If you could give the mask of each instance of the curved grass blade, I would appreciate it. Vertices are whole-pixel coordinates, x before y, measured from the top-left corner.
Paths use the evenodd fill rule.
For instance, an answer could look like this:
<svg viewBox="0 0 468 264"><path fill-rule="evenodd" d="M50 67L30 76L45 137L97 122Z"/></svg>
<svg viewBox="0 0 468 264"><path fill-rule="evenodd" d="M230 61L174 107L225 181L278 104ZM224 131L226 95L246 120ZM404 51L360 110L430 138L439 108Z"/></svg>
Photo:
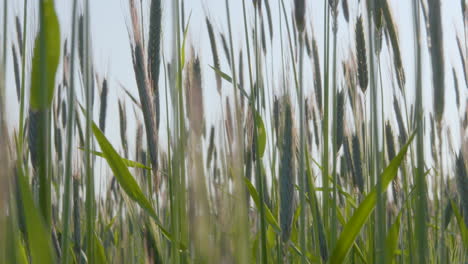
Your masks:
<svg viewBox="0 0 468 264"><path fill-rule="evenodd" d="M461 215L457 205L451 199L451 203L453 210L455 217L456 215L457 222L459 226L460 231L462 238L464 246L468 249L468 229L464 222L462 215Z"/></svg>
<svg viewBox="0 0 468 264"><path fill-rule="evenodd" d="M94 238L95 250L96 253L95 258L95 263L102 264L107 264L108 262L106 257L104 248L100 239L96 234L94 234Z"/></svg>
<svg viewBox="0 0 468 264"><path fill-rule="evenodd" d="M93 132L103 152L103 156L107 161L116 178L118 183L129 197L136 202L152 217L167 239L171 240L172 242L172 238L170 234L163 226L152 206L148 200L143 193L138 184L129 171L125 163L101 131L93 121L92 128Z"/></svg>
<svg viewBox="0 0 468 264"><path fill-rule="evenodd" d="M219 69L213 66L209 65L215 72L218 75L230 83L232 83L232 77L225 73ZM236 86L240 91L242 95L249 99L249 95L247 93L240 85L241 84L237 84L237 86Z"/></svg>
<svg viewBox="0 0 468 264"><path fill-rule="evenodd" d="M398 244L398 240L400 228L401 218L402 213L403 209L401 209L395 221L391 227L388 233L386 240L386 263L392 263Z"/></svg>
<svg viewBox="0 0 468 264"><path fill-rule="evenodd" d="M138 168L149 170L151 170L151 168L141 163L123 158L122 156L121 158L127 167ZM94 155L103 158L105 158L103 153L97 151L91 150L90 152ZM85 151L86 151L86 149L81 147L79 147L80 150Z"/></svg>
<svg viewBox="0 0 468 264"><path fill-rule="evenodd" d="M48 233L42 218L34 204L32 193L25 177L20 169L18 174L19 184L23 204L23 208L26 221L27 238L32 262L37 263L55 263L55 258L53 254L52 245L50 238L50 234Z"/></svg>
<svg viewBox="0 0 468 264"><path fill-rule="evenodd" d="M258 209L260 206L260 197L257 191L251 182L247 177L244 177L244 180L247 186L249 192L254 202ZM265 211L265 217L268 223L273 226L273 227L278 234L280 234L281 230L278 223L275 218L266 204L265 205L264 207Z"/></svg>
<svg viewBox="0 0 468 264"><path fill-rule="evenodd" d="M377 193L375 185L371 192L366 197L344 227L342 232L330 258L330 263L342 263L362 228L366 222L376 205ZM409 140L402 148L399 153L391 162L381 175L381 182L382 190L385 190L396 175L410 144L415 136L414 132Z"/></svg>

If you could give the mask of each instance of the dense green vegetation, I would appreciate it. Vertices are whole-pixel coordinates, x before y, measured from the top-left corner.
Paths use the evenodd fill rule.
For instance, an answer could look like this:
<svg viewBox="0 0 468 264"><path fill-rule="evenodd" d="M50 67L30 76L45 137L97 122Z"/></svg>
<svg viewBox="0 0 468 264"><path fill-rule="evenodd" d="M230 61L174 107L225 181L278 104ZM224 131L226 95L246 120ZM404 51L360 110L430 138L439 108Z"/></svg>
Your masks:
<svg viewBox="0 0 468 264"><path fill-rule="evenodd" d="M110 86L107 78L97 78L92 50L90 0L70 0L71 28L67 29L58 21L54 0L24 1L23 13L14 17L7 11L12 1L2 0L0 100L0 263L466 263L468 259L468 106L467 32L468 14L466 0L461 0L463 28L456 40L462 68L445 73L443 21L440 0L412 0L412 26L414 30L414 83L408 82L405 73L409 66L403 64L397 24L392 14L392 5L399 1L381 0L323 0L323 24L313 26L308 11L316 2L303 0L242 0L243 17L232 17L229 0L225 1L225 10L218 10L227 31L217 31L208 15L187 13L184 0L128 0L128 28L131 58L138 96L134 96L125 88L126 98L118 98L119 124L106 123ZM188 37L191 16L203 16L212 56L201 60ZM459 123L460 145L452 145L450 128L444 121L446 78L453 78L457 116L449 117ZM204 115L212 106L202 94L206 86L215 86L221 98L221 122L211 124ZM337 56L339 21L347 22L352 38L350 57L344 60ZM268 56L278 56L282 70L277 92L272 92L272 80L278 80L265 64ZM16 89L19 114L6 110L6 89ZM423 63L430 63L431 87L423 87ZM162 42L165 37L173 39L172 58L165 57ZM120 132L120 144L112 144L105 132L111 128ZM423 100L428 93L433 94L432 110L423 108ZM270 54L272 42L281 42L280 54ZM243 30L243 36L233 34L233 19ZM18 115L18 125L7 122L7 115ZM383 53L390 54L390 68L381 61ZM95 186L96 179L107 181L104 191ZM136 142L129 142L129 129L136 130ZM106 169L97 171L95 163L104 159ZM392 92L383 92L384 83L394 83ZM407 98L405 90L414 90L414 103ZM323 35L316 35L312 27L323 27ZM393 106L390 114L383 106L384 101ZM305 81L311 68L312 87ZM14 84L7 81L9 71L14 74ZM279 21L272 21L272 11L278 12ZM213 76L214 84L204 81L207 75ZM357 13L350 12L349 5L357 6ZM128 119L135 119L136 126L126 124ZM62 32L69 32L69 37L61 40ZM135 115L125 107L131 105Z"/></svg>

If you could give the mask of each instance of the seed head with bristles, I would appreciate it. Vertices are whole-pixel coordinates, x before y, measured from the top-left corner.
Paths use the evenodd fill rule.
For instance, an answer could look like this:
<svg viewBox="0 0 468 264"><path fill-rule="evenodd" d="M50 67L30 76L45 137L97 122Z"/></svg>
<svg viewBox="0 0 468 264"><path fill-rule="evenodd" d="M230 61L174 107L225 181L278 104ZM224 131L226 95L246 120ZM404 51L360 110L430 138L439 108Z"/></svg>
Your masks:
<svg viewBox="0 0 468 264"><path fill-rule="evenodd" d="M19 60L16 50L14 46L12 46L12 52L14 76L15 78L16 92L18 101L20 101L20 94L21 86L20 77Z"/></svg>
<svg viewBox="0 0 468 264"><path fill-rule="evenodd" d="M230 53L226 38L225 39L225 35L222 33L220 33L221 41L223 49L225 53L226 58L229 66L231 66Z"/></svg>
<svg viewBox="0 0 468 264"><path fill-rule="evenodd" d="M452 69L453 79L454 85L455 95L457 110L460 108L460 93L458 84L458 80L455 69L453 67Z"/></svg>
<svg viewBox="0 0 468 264"><path fill-rule="evenodd" d="M299 33L301 33L304 31L305 25L305 0L294 0L294 9L296 26Z"/></svg>
<svg viewBox="0 0 468 264"><path fill-rule="evenodd" d="M336 117L337 119L336 136L337 150L339 150L341 146L343 141L344 123L344 104L345 100L344 93L343 91L340 91L337 96L337 110Z"/></svg>
<svg viewBox="0 0 468 264"><path fill-rule="evenodd" d="M101 99L100 103L100 107L99 126L100 130L104 133L105 132L105 128L106 122L105 124L107 112L107 106L108 90L108 86L107 81L108 80L104 79L102 85L102 89L100 99Z"/></svg>
<svg viewBox="0 0 468 264"><path fill-rule="evenodd" d="M462 154L461 150L456 159L456 173L457 185L462 207L464 218L465 223L468 227L468 177L466 165L464 160L463 153Z"/></svg>
<svg viewBox="0 0 468 264"><path fill-rule="evenodd" d="M315 91L316 101L318 105L319 112L322 113L322 86L321 77L320 64L320 60L318 51L317 42L315 38L313 38L312 43L313 54L314 66L314 87Z"/></svg>
<svg viewBox="0 0 468 264"><path fill-rule="evenodd" d="M284 116L284 129L281 150L280 171L279 178L280 200L280 222L282 233L282 241L285 242L289 240L294 210L294 187L296 168L295 163L295 142L293 118L291 106L290 102L286 101L284 105L285 109Z"/></svg>
<svg viewBox="0 0 468 264"><path fill-rule="evenodd" d="M122 101L120 99L118 105L119 109L119 113L120 129L120 134L121 142L124 152L126 158L128 155L128 150L127 137L126 133L127 127L126 112L125 103Z"/></svg>
<svg viewBox="0 0 468 264"><path fill-rule="evenodd" d="M444 82L444 56L443 43L442 28L441 5L440 0L428 0L429 5L430 29L431 50L430 48L431 55L433 79L433 86L434 92L433 97L433 101L435 116L436 120L440 123L442 119L444 110L444 97L445 93Z"/></svg>
<svg viewBox="0 0 468 264"><path fill-rule="evenodd" d="M131 29L131 42L133 66L143 114L149 154L153 172L153 176L156 177L155 182L155 186L159 186L158 165L158 133L153 94L150 89L150 84L146 62L147 62L143 46L141 27L137 9L134 0L130 0L130 10L132 26Z"/></svg>
<svg viewBox="0 0 468 264"><path fill-rule="evenodd" d="M385 21L387 35L389 36L390 41L393 53L393 59L395 68L395 72L398 83L400 90L404 87L406 80L405 74L402 61L398 37L397 25L394 20L388 1L382 1L383 6L382 10Z"/></svg>
<svg viewBox="0 0 468 264"><path fill-rule="evenodd" d="M148 65L149 77L154 97L154 103L156 115L156 125L159 130L160 116L159 91L158 79L159 81L161 54L160 55L162 19L161 0L151 0L150 13L149 37L148 44Z"/></svg>
<svg viewBox="0 0 468 264"><path fill-rule="evenodd" d="M358 70L359 84L363 93L365 93L368 85L368 79L367 60L366 47L364 31L363 21L361 16L357 19L355 33L356 31L356 50L358 61Z"/></svg>
<svg viewBox="0 0 468 264"><path fill-rule="evenodd" d="M213 59L213 63L215 68L220 69L220 64L219 59L214 32L213 27L207 16L206 19L205 17L209 37L211 48ZM221 88L222 82L221 77L219 74L215 73L217 88L218 93L221 94Z"/></svg>
<svg viewBox="0 0 468 264"><path fill-rule="evenodd" d="M348 0L342 0L341 3L342 1L342 6L343 14L345 18L346 22L349 22L349 13Z"/></svg>
<svg viewBox="0 0 468 264"><path fill-rule="evenodd" d="M203 97L202 82L200 61L197 55L191 61L187 69L188 73L186 88L186 97L187 109L188 117L190 121L190 125L196 136L199 137L203 134L204 126L204 112Z"/></svg>
<svg viewBox="0 0 468 264"><path fill-rule="evenodd" d="M240 89L244 89L244 79L243 62L243 57L242 48L239 52L239 69L238 67L239 73L239 87ZM242 109L241 113L243 113L244 105L244 96L241 96L241 109Z"/></svg>
<svg viewBox="0 0 468 264"><path fill-rule="evenodd" d="M22 33L21 24L20 20L18 16L15 16L15 23L17 36L18 46L21 47L23 46L23 42ZM20 53L21 58L23 55L23 49L21 48L19 49Z"/></svg>
<svg viewBox="0 0 468 264"><path fill-rule="evenodd" d="M355 184L359 189L362 194L364 190L364 181L362 169L361 159L361 155L360 144L359 139L357 135L353 135L352 141L353 157L355 173L354 172L355 178Z"/></svg>
<svg viewBox="0 0 468 264"><path fill-rule="evenodd" d="M407 135L406 130L403 119L403 117L400 106L396 98L395 96L393 101L395 113L399 129L399 136L400 144L402 144L406 143L407 139Z"/></svg>
<svg viewBox="0 0 468 264"><path fill-rule="evenodd" d="M215 127L213 126L211 126L209 138L209 142L207 156L207 168L210 168L213 155L213 154L215 150L214 137Z"/></svg>

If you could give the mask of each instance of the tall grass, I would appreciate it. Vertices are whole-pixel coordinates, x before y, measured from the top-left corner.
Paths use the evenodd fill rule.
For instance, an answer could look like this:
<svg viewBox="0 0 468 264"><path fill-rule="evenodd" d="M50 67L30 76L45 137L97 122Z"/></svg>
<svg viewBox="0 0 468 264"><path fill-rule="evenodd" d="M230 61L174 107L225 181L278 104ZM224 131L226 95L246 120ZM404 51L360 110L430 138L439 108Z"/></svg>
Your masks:
<svg viewBox="0 0 468 264"><path fill-rule="evenodd" d="M135 81L116 97L114 81L118 77L108 73L100 80L92 40L94 25L91 1L71 1L70 29L59 23L54 1L22 2L22 17L10 15L10 1L3 0L2 39L0 74L0 164L4 169L0 177L0 263L375 263L463 263L468 260L467 153L467 108L465 56L464 39L443 34L444 6L439 0L411 1L414 49L404 51L398 27L405 26L392 15L398 1L380 0L333 0L320 2L272 0L223 1L224 11L218 14L208 8L202 16L186 9L194 4L183 1L130 0L124 5L131 59L130 70ZM461 57L461 68L451 63L456 115L447 120L452 98L445 72L445 48L457 45ZM19 105L19 124L11 124L12 111L5 111L12 102ZM453 15L466 27L466 4L462 2L462 14ZM425 97L432 94L433 106L425 109ZM323 17L313 18L317 7L323 7ZM112 123L109 117L118 112L119 124ZM242 18L233 16L241 6ZM206 35L206 46L197 40ZM220 20L227 30L215 26ZM17 94L16 101L4 96ZM97 181L106 183L100 189ZM426 85L434 88L431 94Z"/></svg>

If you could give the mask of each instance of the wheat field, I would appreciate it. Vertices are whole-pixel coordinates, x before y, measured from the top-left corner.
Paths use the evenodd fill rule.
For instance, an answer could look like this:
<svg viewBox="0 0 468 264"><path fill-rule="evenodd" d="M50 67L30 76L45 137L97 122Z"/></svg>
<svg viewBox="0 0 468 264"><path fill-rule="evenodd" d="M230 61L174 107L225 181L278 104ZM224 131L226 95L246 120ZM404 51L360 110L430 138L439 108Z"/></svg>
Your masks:
<svg viewBox="0 0 468 264"><path fill-rule="evenodd" d="M98 23L112 16L92 10L97 2L86 0L1 0L0 60L0 263L396 263L468 263L468 13L466 0L405 0L406 15L398 15L400 0L241 0L233 1L197 0L114 0L121 8L109 7L109 12L120 9L122 23L106 28ZM125 34L124 44L97 34L100 28ZM101 66L105 60L124 73L120 75ZM103 59L98 47L108 51L109 58Z"/></svg>

